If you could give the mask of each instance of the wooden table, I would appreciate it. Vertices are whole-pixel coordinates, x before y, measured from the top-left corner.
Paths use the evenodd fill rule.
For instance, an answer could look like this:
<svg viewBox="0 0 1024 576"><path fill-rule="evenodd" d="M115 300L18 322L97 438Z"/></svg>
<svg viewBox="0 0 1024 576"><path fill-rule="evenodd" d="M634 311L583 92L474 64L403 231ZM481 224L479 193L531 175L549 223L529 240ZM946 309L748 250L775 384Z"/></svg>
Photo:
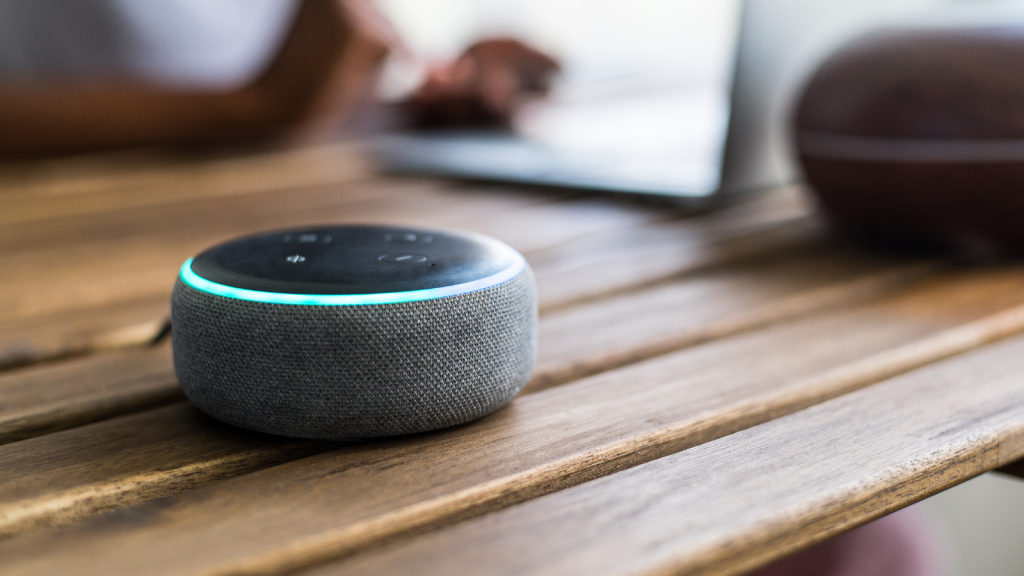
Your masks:
<svg viewBox="0 0 1024 576"><path fill-rule="evenodd" d="M1024 266L969 267L950 262L885 258L830 240L801 190L781 189L700 217L569 192L374 176L355 145L337 144L315 148L190 158L140 153L9 166L0 171L0 552L0 574L553 574L742 573L1024 456L1024 325ZM440 432L380 441L329 443L269 437L231 428L202 415L185 400L175 382L165 330L169 293L182 260L219 240L268 228L331 222L391 222L472 229L498 237L525 253L538 278L541 302L541 348L534 378L512 405L475 423Z"/></svg>

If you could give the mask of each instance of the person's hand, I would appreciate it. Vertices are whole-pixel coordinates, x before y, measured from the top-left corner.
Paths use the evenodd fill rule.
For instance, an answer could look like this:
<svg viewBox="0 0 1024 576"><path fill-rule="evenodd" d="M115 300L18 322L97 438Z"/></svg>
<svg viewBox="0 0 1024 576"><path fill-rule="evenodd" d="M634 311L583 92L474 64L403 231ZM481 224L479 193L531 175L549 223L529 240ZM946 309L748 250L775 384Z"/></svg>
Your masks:
<svg viewBox="0 0 1024 576"><path fill-rule="evenodd" d="M465 127L508 127L513 113L525 99L545 95L549 89L552 77L560 69L557 60L517 40L508 38L486 40L473 44L455 61L448 65L429 70L426 81L405 103L411 125L418 128Z"/></svg>

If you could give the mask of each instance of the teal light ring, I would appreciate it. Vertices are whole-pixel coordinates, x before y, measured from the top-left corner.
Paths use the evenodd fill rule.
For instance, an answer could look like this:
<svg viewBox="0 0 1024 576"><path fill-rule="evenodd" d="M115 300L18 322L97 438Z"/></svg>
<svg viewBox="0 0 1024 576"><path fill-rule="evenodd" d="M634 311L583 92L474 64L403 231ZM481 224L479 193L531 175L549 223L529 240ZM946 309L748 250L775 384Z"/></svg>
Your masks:
<svg viewBox="0 0 1024 576"><path fill-rule="evenodd" d="M401 292L366 294L345 294L329 295L280 293L251 290L233 287L210 281L197 275L191 268L192 258L188 259L180 268L180 278L186 284L203 292L225 297L256 302L290 305L346 306L401 303L433 299L464 294L492 287L514 278L524 270L526 264L523 257L517 253L515 262L503 271L481 279L450 286Z"/></svg>

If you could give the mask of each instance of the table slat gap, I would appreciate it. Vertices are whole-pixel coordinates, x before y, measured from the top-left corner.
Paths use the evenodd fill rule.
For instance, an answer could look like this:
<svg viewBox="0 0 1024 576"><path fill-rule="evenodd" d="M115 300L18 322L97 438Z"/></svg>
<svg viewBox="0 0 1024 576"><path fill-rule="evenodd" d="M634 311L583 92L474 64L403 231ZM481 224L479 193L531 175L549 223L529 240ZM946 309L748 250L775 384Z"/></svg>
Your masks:
<svg viewBox="0 0 1024 576"><path fill-rule="evenodd" d="M189 403L180 401L171 405L0 447L7 470L0 478L0 538L46 526L70 523L105 511L129 506L335 448L337 444L255 434L214 421Z"/></svg>
<svg viewBox="0 0 1024 576"><path fill-rule="evenodd" d="M174 376L169 343L163 343L153 348L117 352L18 369L0 375L0 445L24 440L180 401L185 398Z"/></svg>

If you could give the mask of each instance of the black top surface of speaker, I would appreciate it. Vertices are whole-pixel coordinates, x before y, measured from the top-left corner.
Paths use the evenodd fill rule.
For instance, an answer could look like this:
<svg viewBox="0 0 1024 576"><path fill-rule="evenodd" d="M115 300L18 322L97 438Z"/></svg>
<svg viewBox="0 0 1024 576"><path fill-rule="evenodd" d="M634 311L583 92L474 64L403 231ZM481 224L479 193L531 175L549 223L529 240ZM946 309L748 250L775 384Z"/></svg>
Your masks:
<svg viewBox="0 0 1024 576"><path fill-rule="evenodd" d="M467 233L384 226L345 226L341 227L320 227L274 232L246 237L210 248L195 258L191 265L192 271L206 280L241 289L294 294L367 294L400 292L445 287L483 279L503 271L516 263L520 256L504 244L483 236Z"/></svg>

